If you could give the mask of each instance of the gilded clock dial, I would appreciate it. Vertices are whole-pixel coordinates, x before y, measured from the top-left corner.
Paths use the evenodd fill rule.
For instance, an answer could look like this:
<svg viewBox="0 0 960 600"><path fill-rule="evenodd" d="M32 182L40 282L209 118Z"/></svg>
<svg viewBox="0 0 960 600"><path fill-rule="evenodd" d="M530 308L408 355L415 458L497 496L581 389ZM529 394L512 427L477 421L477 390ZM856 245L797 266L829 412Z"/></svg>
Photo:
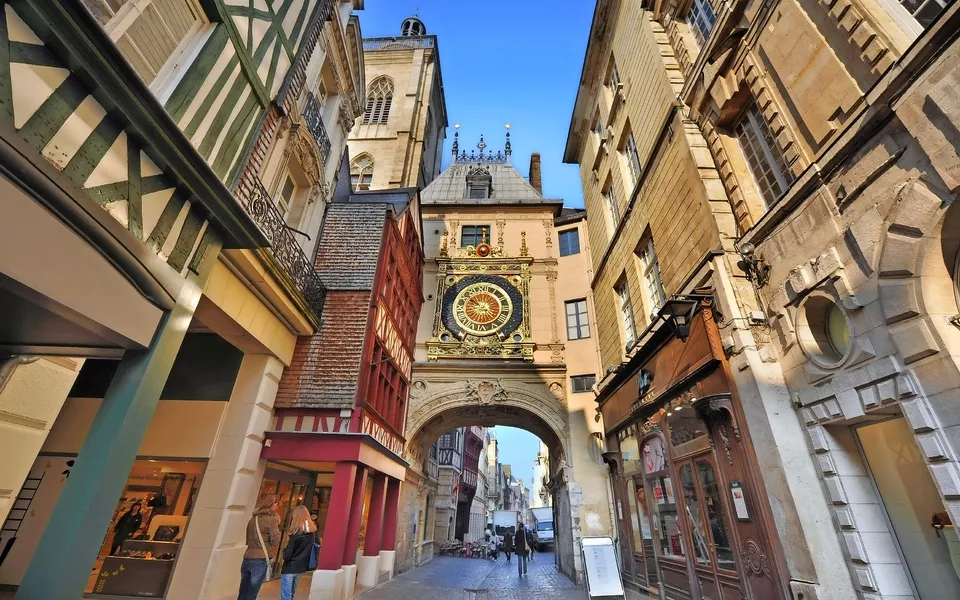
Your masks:
<svg viewBox="0 0 960 600"><path fill-rule="evenodd" d="M506 291L500 286L487 282L480 282L465 287L455 298L453 304L453 317L457 324L464 330L472 335L485 336L494 333L504 326L510 319L513 312L512 302Z"/></svg>

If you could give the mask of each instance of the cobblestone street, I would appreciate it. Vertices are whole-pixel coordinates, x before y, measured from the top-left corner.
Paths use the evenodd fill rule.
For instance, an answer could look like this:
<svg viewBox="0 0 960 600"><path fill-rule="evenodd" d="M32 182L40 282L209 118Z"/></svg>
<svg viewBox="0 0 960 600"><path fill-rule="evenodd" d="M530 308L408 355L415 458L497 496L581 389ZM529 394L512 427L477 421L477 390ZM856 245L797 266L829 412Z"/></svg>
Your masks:
<svg viewBox="0 0 960 600"><path fill-rule="evenodd" d="M448 557L437 557L427 566L400 574L392 581L363 595L362 600L493 600L532 600L536 599L581 600L585 597L584 589L575 585L555 567L553 553L537 553L535 561L529 562L527 577L519 578L515 558L508 564L502 554L497 561Z"/></svg>

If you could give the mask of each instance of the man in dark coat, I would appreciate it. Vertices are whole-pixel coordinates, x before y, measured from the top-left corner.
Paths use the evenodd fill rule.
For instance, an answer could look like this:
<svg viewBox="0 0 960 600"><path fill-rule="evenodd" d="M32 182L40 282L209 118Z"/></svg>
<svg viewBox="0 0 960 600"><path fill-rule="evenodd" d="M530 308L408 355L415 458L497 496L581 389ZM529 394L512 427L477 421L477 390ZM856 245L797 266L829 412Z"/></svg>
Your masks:
<svg viewBox="0 0 960 600"><path fill-rule="evenodd" d="M511 554L513 551L513 541L514 539L512 534L510 534L509 529L506 529L505 534L503 537L503 541L502 548L506 556L506 560L508 563L511 562Z"/></svg>
<svg viewBox="0 0 960 600"><path fill-rule="evenodd" d="M528 539L525 528L522 524L518 526L517 531L514 537L514 547L516 555L518 559L518 572L521 577L527 574L527 557L533 540Z"/></svg>

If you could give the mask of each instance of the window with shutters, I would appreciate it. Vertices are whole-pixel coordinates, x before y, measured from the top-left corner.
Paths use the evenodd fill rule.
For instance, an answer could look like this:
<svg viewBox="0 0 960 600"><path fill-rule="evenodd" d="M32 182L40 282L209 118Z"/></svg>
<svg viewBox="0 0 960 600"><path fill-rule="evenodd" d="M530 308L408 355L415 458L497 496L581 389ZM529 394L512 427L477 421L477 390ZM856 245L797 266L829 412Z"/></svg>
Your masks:
<svg viewBox="0 0 960 600"><path fill-rule="evenodd" d="M106 32L143 80L156 91L161 87L167 75L176 69L207 22L198 0L82 0L83 3L104 28Z"/></svg>
<svg viewBox="0 0 960 600"><path fill-rule="evenodd" d="M558 236L560 249L560 257L577 254L580 252L579 232L576 228L559 232Z"/></svg>
<svg viewBox="0 0 960 600"><path fill-rule="evenodd" d="M351 183L353 191L362 191L369 190L372 183L372 179L374 170L374 163L373 158L368 154L364 153L354 158L351 164Z"/></svg>
<svg viewBox="0 0 960 600"><path fill-rule="evenodd" d="M394 84L392 79L386 76L380 76L371 83L368 89L366 106L362 121L363 124L385 124L388 120L391 108L392 99L394 94Z"/></svg>
<svg viewBox="0 0 960 600"><path fill-rule="evenodd" d="M588 316L588 311L586 299L579 299L565 302L565 307L567 330L569 340L585 339L590 337L590 332Z"/></svg>

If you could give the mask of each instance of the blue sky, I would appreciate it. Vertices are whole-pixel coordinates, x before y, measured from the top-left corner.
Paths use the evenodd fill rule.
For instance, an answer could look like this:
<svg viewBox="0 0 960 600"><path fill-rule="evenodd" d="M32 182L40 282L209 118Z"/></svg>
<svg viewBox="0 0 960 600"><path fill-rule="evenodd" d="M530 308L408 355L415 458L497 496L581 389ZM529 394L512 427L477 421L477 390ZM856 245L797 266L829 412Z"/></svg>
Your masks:
<svg viewBox="0 0 960 600"><path fill-rule="evenodd" d="M513 476L522 479L529 489L532 481L533 465L539 449L539 438L525 430L511 427L498 426L494 428L498 444L499 461L503 464L510 464Z"/></svg>
<svg viewBox="0 0 960 600"><path fill-rule="evenodd" d="M489 149L502 150L506 123L510 122L514 164L525 177L528 173L530 152L541 152L544 195L564 199L566 206L583 207L578 165L563 165L562 157L579 79L594 4L594 0L485 0L477 2L458 0L365 0L365 10L358 12L363 37L398 36L403 19L417 11L429 34L437 34L449 122L444 155L444 167L448 164L455 123L460 122L460 149L473 149L482 133Z"/></svg>

